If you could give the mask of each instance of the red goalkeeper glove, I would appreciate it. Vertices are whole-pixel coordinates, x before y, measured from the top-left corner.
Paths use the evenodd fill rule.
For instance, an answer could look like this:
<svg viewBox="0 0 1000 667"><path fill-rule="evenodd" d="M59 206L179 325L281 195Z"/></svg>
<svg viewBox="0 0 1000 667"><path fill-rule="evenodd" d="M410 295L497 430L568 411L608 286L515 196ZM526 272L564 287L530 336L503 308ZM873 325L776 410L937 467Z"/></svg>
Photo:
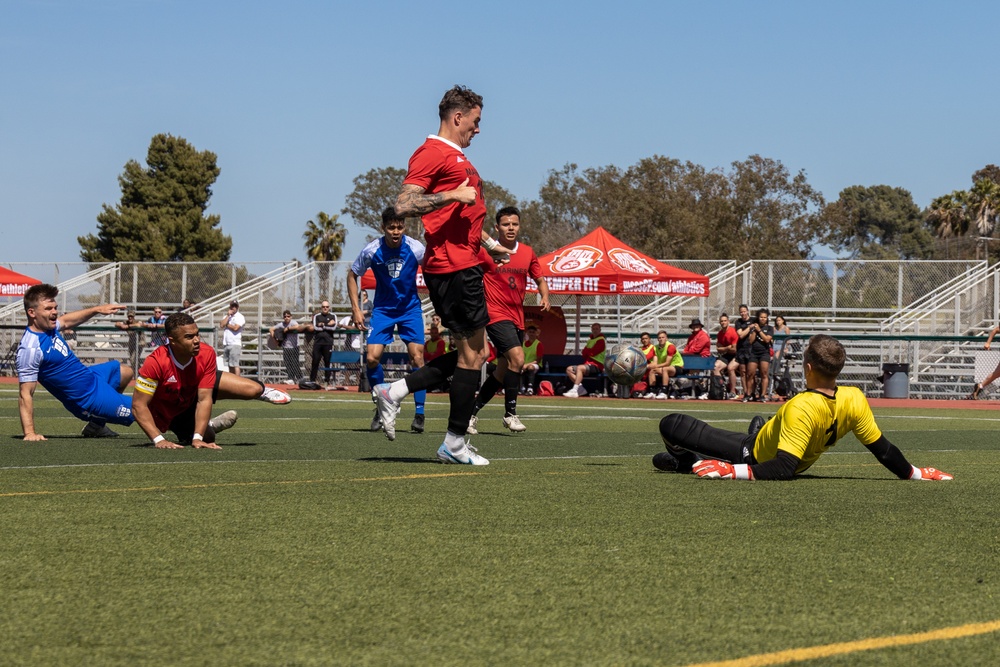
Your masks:
<svg viewBox="0 0 1000 667"><path fill-rule="evenodd" d="M909 480L927 480L946 481L953 480L953 475L944 472L932 467L928 467L920 468L914 467Z"/></svg>
<svg viewBox="0 0 1000 667"><path fill-rule="evenodd" d="M748 464L733 464L719 460L703 459L694 464L692 469L699 477L711 479L735 479L750 480L754 479Z"/></svg>

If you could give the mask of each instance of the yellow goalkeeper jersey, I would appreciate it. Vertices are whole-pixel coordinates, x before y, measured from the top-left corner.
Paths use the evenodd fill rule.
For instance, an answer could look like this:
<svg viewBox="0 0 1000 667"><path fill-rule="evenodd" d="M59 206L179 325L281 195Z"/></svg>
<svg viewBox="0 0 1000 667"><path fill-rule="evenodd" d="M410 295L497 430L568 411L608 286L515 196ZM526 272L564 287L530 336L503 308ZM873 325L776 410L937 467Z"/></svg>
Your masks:
<svg viewBox="0 0 1000 667"><path fill-rule="evenodd" d="M853 432L862 444L869 445L878 440L882 435L876 424L870 407L863 393L857 388L843 386L836 389L833 398L814 390L808 390L795 396L779 408L775 416L762 427L756 438L754 446L754 458L759 463L775 458L779 450L792 454L800 459L796 474L804 472L826 451L835 445L837 441L849 432Z"/></svg>

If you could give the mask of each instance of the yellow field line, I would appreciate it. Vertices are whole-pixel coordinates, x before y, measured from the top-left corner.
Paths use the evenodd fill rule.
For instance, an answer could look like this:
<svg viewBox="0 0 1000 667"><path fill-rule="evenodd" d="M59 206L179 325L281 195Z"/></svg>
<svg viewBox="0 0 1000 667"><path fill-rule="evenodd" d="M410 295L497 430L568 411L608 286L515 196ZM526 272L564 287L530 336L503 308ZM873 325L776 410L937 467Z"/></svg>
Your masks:
<svg viewBox="0 0 1000 667"><path fill-rule="evenodd" d="M784 664L864 651L954 639L985 634L1000 631L1000 620L988 622L949 627L926 632L869 639L816 646L755 655L730 660L692 664L685 667L760 667Z"/></svg>
<svg viewBox="0 0 1000 667"><path fill-rule="evenodd" d="M469 472L454 472L452 473L416 474L367 478L337 479L292 480L248 482L214 483L168 486L138 487L99 489L46 490L0 493L0 498L7 497L44 496L57 495L112 493L155 491L187 490L234 487L248 487L274 485L318 484L326 483L386 481L428 479L481 475L481 473Z"/></svg>

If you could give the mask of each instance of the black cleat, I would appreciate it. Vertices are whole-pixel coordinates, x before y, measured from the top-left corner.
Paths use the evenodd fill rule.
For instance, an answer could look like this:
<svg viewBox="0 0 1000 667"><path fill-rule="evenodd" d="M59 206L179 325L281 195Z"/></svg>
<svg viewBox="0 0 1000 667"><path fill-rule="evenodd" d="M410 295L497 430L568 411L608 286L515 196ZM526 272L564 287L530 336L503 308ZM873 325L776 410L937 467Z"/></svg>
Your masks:
<svg viewBox="0 0 1000 667"><path fill-rule="evenodd" d="M758 414L751 419L748 430L749 435L755 438L757 434L761 429L767 420L763 417Z"/></svg>
<svg viewBox="0 0 1000 667"><path fill-rule="evenodd" d="M425 414L415 414L415 415L411 424L411 431L418 433L423 433L425 429Z"/></svg>
<svg viewBox="0 0 1000 667"><path fill-rule="evenodd" d="M679 464L678 460L669 452L664 451L655 455L652 460L654 467L661 471L668 472L676 472Z"/></svg>

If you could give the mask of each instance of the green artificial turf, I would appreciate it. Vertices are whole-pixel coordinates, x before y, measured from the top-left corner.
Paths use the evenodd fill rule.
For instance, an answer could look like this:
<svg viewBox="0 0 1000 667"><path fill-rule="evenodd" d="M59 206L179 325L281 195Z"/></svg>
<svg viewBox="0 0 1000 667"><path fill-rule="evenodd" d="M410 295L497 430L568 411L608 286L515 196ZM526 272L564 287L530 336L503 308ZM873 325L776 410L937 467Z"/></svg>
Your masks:
<svg viewBox="0 0 1000 667"><path fill-rule="evenodd" d="M405 434L413 406L404 406L395 443L368 431L372 402L354 393L299 393L288 407L226 401L217 408L239 410L240 422L218 439L224 450L156 451L134 426L114 441L75 438L81 426L45 393L37 394L36 424L50 439L42 444L21 442L14 390L0 395L0 663L14 665L683 665L1000 620L1000 494L996 494L999 418L990 411L877 410L879 425L916 466L932 465L957 475L954 483L899 482L850 436L819 461L806 477L787 483L712 481L654 471L649 458L661 449L656 423L668 411L686 411L722 427L744 430L754 406L695 402L523 399L520 412L529 431L513 436L500 427L500 400L484 409L474 444L493 464L484 468L438 465L434 456L447 419L446 396L430 396L426 435ZM809 665L996 664L999 632L815 659Z"/></svg>

